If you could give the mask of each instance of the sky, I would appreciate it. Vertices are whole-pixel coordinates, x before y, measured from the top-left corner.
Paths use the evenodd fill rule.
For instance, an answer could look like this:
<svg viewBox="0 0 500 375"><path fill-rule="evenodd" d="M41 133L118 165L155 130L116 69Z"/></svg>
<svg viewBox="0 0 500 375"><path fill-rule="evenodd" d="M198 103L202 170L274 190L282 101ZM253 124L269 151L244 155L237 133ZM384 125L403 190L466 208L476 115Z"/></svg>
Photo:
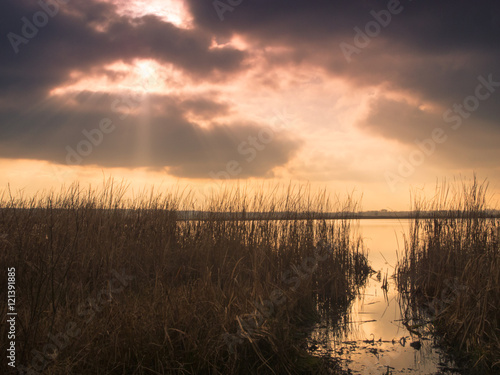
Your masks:
<svg viewBox="0 0 500 375"><path fill-rule="evenodd" d="M202 202L210 191L237 184L264 185L299 183L341 194L354 192L361 197L363 210L407 210L415 191L432 191L437 181L476 176L489 181L491 194L500 193L500 2L493 1L367 0L363 1L303 0L84 0L4 0L0 5L0 186L31 193L75 182L97 185L106 177L128 181L133 191L153 185L161 189L187 185Z"/></svg>

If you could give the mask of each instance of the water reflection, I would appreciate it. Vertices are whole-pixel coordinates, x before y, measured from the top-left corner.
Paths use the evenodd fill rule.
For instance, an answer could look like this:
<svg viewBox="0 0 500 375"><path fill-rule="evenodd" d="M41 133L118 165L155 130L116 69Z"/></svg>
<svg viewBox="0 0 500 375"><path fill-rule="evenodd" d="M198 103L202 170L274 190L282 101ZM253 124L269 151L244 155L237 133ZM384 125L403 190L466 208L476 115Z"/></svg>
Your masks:
<svg viewBox="0 0 500 375"><path fill-rule="evenodd" d="M378 272L371 275L366 284L351 304L346 315L334 324L326 318L316 326L311 336L312 347L315 353L327 354L340 359L343 368L357 374L435 374L446 368L454 368L444 360L444 354L436 348L429 333L419 336L413 331L408 330L403 323L400 302L393 276L398 257L398 250L403 248L403 233L408 232L410 220L360 220L359 230L369 251L369 260L371 267ZM447 374L457 374L449 370Z"/></svg>

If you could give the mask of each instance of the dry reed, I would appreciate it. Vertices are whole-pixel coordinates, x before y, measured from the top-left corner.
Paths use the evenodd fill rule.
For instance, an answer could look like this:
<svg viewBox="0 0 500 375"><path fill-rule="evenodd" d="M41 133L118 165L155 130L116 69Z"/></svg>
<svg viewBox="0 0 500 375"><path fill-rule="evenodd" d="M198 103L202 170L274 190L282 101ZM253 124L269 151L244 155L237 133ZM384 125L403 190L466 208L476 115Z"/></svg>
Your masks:
<svg viewBox="0 0 500 375"><path fill-rule="evenodd" d="M448 347L462 366L480 373L498 373L500 369L500 267L499 231L500 220L489 216L488 205L487 182L480 183L475 179L471 182L463 181L454 185L444 184L437 189L437 194L431 202L417 200L415 204L416 212L432 211L436 214L430 219L421 219L417 216L411 227L410 235L405 244L405 254L397 267L398 285L405 298L407 319L411 325L419 326L424 322L430 322L432 327L441 339L441 343Z"/></svg>
<svg viewBox="0 0 500 375"><path fill-rule="evenodd" d="M102 189L84 189L76 184L58 194L46 193L31 197L13 196L6 190L0 200L0 264L2 268L16 267L16 304L18 315L16 340L18 365L28 373L63 374L150 374L327 373L323 363L310 356L304 348L300 333L317 310L317 302L322 300L324 309L339 306L335 301L350 300L368 270L361 242L352 237L349 220L298 220L298 214L337 210L347 212L356 211L356 202L349 197L345 202L331 202L326 194L312 195L307 188L288 186L283 194L258 192L251 196L240 190L225 190L220 196L213 196L203 207L195 207L193 196L184 190L167 193L145 193L132 199L125 199L127 186L108 181ZM230 350L223 336L237 332L238 318L255 310L255 302L265 300L276 288L286 296L286 302L264 320L251 337ZM283 278L282 274L314 253L318 241L324 241L332 249L328 257L293 291ZM285 220L222 220L220 215L244 212L286 212ZM195 208L203 210L209 217L196 220L180 220L181 213ZM7 337L7 326L1 325L0 336ZM2 304L1 314L6 317L6 307Z"/></svg>

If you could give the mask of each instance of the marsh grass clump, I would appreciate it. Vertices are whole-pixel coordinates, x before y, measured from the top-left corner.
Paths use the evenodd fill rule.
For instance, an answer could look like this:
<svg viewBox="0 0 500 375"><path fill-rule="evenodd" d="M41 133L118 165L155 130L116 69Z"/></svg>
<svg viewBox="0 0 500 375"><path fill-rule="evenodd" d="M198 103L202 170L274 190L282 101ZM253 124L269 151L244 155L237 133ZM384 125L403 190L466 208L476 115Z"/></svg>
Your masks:
<svg viewBox="0 0 500 375"><path fill-rule="evenodd" d="M327 373L327 367L321 360L310 356L303 346L304 327L319 313L318 301L328 308L336 305L330 301L349 300L366 278L367 264L362 243L352 235L349 219L325 220L304 219L308 212L354 212L357 204L352 200L332 202L326 194L311 195L306 188L289 187L281 192L248 194L238 189L225 191L198 206L191 194L181 191L126 197L126 187L109 181L100 189L86 189L73 185L59 194L49 193L31 197L15 196L6 190L0 200L0 264L3 270L15 266L17 323L16 341L17 365L20 373L69 374L150 374ZM281 302L269 313L260 315L259 325L241 327L241 321L277 293ZM299 269L307 258L314 259L319 243L327 244L325 255L307 270ZM263 214L286 213L280 220L264 220ZM239 335L236 345L228 345L226 335ZM185 215L194 210L204 214L191 217ZM248 213L257 213L260 219L248 219ZM6 324L0 330L2 337L7 337ZM6 307L3 303L0 313L6 317ZM2 366L6 367L6 358L2 355Z"/></svg>
<svg viewBox="0 0 500 375"><path fill-rule="evenodd" d="M432 203L419 202L416 206L416 216L405 244L404 258L397 265L397 280L399 289L403 293L406 305L406 317L410 326L425 326L428 322L441 339L442 343L451 350L458 362L468 369L473 369L479 373L498 373L500 366L500 252L499 244L500 220L491 216L488 211L487 183L478 183L475 178L471 183L462 182L458 190L452 191L459 186L442 185ZM419 219L419 212L434 211L434 218Z"/></svg>

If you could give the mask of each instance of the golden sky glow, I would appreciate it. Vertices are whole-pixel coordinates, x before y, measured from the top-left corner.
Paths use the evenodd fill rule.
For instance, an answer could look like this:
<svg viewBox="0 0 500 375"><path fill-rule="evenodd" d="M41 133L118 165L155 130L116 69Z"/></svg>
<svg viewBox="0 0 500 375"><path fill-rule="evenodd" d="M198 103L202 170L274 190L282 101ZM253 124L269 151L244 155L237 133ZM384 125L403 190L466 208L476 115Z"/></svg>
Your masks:
<svg viewBox="0 0 500 375"><path fill-rule="evenodd" d="M455 50L424 48L413 34L402 36L397 17L368 44L346 59L339 44L355 43L353 27L362 27L370 18L370 9L355 11L345 4L345 18L327 21L328 9L302 4L283 13L247 3L224 13L223 22L211 4L203 5L190 0L145 1L96 1L68 4L38 33L47 35L16 46L23 53L16 53L8 39L4 41L10 50L4 60L11 77L20 77L17 85L6 86L0 112L3 129L0 142L0 185L32 192L74 182L100 184L104 176L127 180L135 190L148 185L187 185L199 193L221 182L212 176L231 176L232 183L298 182L340 193L355 191L363 195L363 209L408 209L411 189L432 188L438 179L477 175L489 179L492 192L500 191L499 155L498 104L500 97L494 82L500 81L495 53L486 48L474 56L469 46L455 41ZM408 22L419 20L418 4L399 15ZM34 6L20 1L15 10L20 14L31 14ZM67 39L52 40L49 28L66 30ZM38 71L28 67L34 60L29 53L40 61ZM478 84L485 99L467 99L476 94ZM457 102L470 111L457 112ZM429 23L431 28L455 26ZM55 65L51 56L64 56ZM18 17L11 24L19 28ZM421 35L431 41L433 36Z"/></svg>
<svg viewBox="0 0 500 375"><path fill-rule="evenodd" d="M192 19L183 2L175 0L133 0L129 1L117 0L110 1L117 6L118 14L134 17L139 17L147 15L154 15L167 22L171 23L180 28L191 28Z"/></svg>

